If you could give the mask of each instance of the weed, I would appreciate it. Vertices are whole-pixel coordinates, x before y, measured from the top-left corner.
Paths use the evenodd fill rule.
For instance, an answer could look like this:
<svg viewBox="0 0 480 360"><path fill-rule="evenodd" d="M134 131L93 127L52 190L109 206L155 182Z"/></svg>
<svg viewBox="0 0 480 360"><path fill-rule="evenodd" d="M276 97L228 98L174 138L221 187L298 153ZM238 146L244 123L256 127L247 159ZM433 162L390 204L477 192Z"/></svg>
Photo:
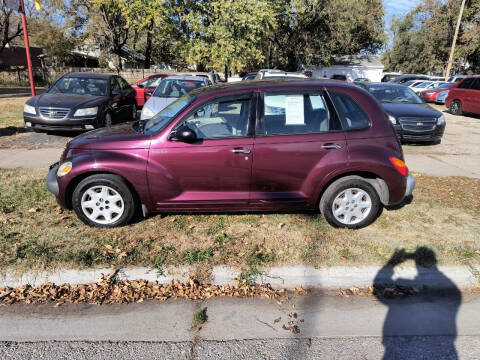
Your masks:
<svg viewBox="0 0 480 360"><path fill-rule="evenodd" d="M214 244L215 243L219 245L223 245L229 241L230 239L230 238L227 234L223 233L221 234L216 236L214 240Z"/></svg>
<svg viewBox="0 0 480 360"><path fill-rule="evenodd" d="M152 266L156 269L159 275L163 275L164 273L163 267L170 254L171 254L175 253L175 249L171 246L167 246L163 247L163 245L161 249L158 253L154 258L152 262Z"/></svg>
<svg viewBox="0 0 480 360"><path fill-rule="evenodd" d="M226 229L227 225L227 219L225 215L224 215L216 217L218 218L218 219L216 223L207 230L207 234L210 235L214 235L221 231Z"/></svg>
<svg viewBox="0 0 480 360"><path fill-rule="evenodd" d="M203 325L208 319L207 312L207 308L203 308L205 309L200 309L195 312L194 315L194 320L197 325Z"/></svg>
<svg viewBox="0 0 480 360"><path fill-rule="evenodd" d="M198 249L194 249L185 251L182 256L185 262L189 265L193 265L193 264L202 262L209 261L213 258L213 249L214 248L210 247L202 250Z"/></svg>

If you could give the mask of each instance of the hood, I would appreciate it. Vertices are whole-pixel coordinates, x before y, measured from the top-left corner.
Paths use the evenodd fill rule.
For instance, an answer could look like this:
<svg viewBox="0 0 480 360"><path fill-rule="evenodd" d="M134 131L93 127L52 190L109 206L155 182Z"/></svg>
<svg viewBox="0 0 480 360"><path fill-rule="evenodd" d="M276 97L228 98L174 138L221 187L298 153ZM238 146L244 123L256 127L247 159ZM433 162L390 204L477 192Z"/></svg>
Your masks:
<svg viewBox="0 0 480 360"><path fill-rule="evenodd" d="M381 103L382 106L388 114L397 117L434 117L436 118L441 117L442 113L432 108L427 104L403 104L385 103Z"/></svg>
<svg viewBox="0 0 480 360"><path fill-rule="evenodd" d="M69 108L86 107L91 106L95 106L109 98L102 96L84 95L68 94L50 94L46 93L35 97L29 100L27 104L32 105L39 107L50 107Z"/></svg>
<svg viewBox="0 0 480 360"><path fill-rule="evenodd" d="M159 97L153 96L148 99L148 100L144 106L150 108L154 113L158 113L171 103L178 99L179 98L173 97Z"/></svg>
<svg viewBox="0 0 480 360"><path fill-rule="evenodd" d="M148 148L150 143L150 136L136 131L134 126L137 122L129 122L109 127L103 128L91 131L80 135L71 140L68 145L69 148L78 148L94 150L112 150L139 149Z"/></svg>

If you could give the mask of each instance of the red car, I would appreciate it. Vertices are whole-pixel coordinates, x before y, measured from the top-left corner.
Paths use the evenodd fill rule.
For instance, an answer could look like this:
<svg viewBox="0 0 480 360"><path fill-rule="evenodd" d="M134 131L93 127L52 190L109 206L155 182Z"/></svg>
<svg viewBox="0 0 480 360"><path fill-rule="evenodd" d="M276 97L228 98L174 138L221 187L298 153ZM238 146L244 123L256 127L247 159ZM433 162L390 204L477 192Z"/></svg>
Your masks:
<svg viewBox="0 0 480 360"><path fill-rule="evenodd" d="M165 78L169 76L168 74L154 74L156 75L151 75L135 82L132 86L135 89L136 93L137 108L143 107L143 106L160 82Z"/></svg>
<svg viewBox="0 0 480 360"><path fill-rule="evenodd" d="M420 92L419 96L426 102L428 102L435 103L437 97L440 92L447 90L455 86L457 84L453 83L446 83L442 84L436 88L425 90L421 92Z"/></svg>
<svg viewBox="0 0 480 360"><path fill-rule="evenodd" d="M383 206L399 204L413 192L415 182L403 160L402 148L384 109L370 94L356 86L335 82L326 82L303 80L245 81L229 85L202 87L179 98L146 122L139 121L93 131L77 137L69 142L58 164L52 166L47 178L47 186L63 207L74 209L78 217L90 226L111 227L128 224L137 210L142 209L145 216L152 212L290 211L318 210L332 226L356 229L369 225L380 215Z"/></svg>
<svg viewBox="0 0 480 360"><path fill-rule="evenodd" d="M464 79L455 86L450 89L445 103L451 114L456 115L461 115L464 113L480 114L480 76L469 76Z"/></svg>

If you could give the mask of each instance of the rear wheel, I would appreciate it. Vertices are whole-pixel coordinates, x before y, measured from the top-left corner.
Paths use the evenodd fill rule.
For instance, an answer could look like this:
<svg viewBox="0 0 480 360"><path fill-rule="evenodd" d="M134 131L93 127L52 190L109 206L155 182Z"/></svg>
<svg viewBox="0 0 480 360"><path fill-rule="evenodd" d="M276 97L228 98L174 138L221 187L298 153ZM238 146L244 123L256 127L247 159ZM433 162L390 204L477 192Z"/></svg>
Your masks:
<svg viewBox="0 0 480 360"><path fill-rule="evenodd" d="M323 195L320 204L320 211L327 221L334 227L356 229L367 226L377 219L382 209L382 206L378 195L375 189L366 181L360 178L339 179L329 186Z"/></svg>
<svg viewBox="0 0 480 360"><path fill-rule="evenodd" d="M456 100L450 104L450 113L454 115L458 115L458 116L462 115L462 105L460 101Z"/></svg>
<svg viewBox="0 0 480 360"><path fill-rule="evenodd" d="M130 190L123 179L117 175L105 174L99 174L87 177L78 184L73 193L72 204L77 216L86 224L93 227L112 227L127 225L134 215L136 206L134 198Z"/></svg>

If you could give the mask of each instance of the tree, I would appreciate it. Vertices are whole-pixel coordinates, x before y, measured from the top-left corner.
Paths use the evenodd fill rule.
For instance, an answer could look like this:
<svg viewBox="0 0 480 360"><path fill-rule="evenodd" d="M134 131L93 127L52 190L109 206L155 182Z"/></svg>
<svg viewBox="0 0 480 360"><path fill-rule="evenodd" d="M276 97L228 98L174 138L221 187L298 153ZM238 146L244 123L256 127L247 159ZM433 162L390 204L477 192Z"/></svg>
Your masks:
<svg viewBox="0 0 480 360"><path fill-rule="evenodd" d="M18 37L23 33L21 23L18 17L18 13L12 9L8 8L5 0L0 0L0 4L2 8L0 12L0 34L1 38L0 47L0 54L6 46L8 44Z"/></svg>

